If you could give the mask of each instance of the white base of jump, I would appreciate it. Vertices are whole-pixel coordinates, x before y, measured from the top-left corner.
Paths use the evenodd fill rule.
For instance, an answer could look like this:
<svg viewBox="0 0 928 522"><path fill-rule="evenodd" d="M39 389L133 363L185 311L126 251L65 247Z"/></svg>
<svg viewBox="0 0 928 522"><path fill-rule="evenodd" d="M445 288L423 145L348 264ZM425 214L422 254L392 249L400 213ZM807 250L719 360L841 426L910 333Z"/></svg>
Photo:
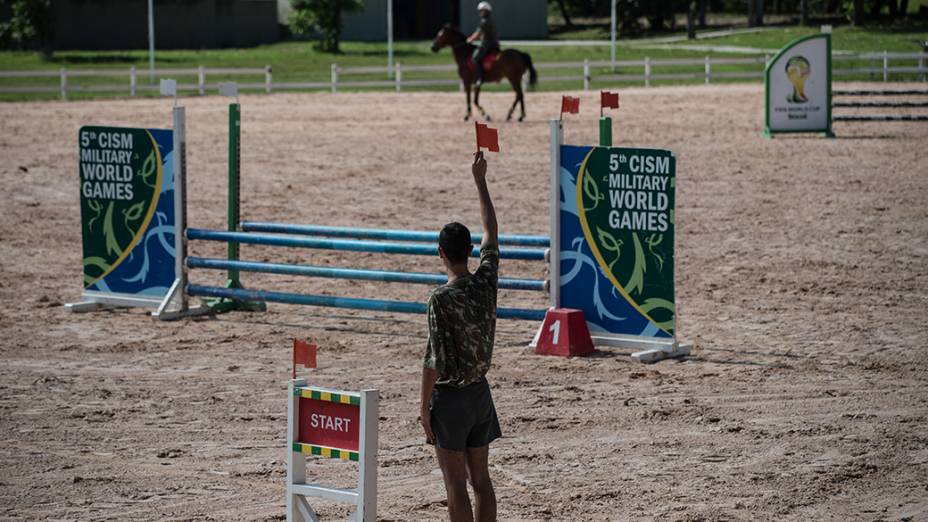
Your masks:
<svg viewBox="0 0 928 522"><path fill-rule="evenodd" d="M666 340L655 338L615 335L590 335L595 346L606 346L638 350L630 356L642 363L653 363L665 359L682 357L690 355L693 344L671 340Z"/></svg>
<svg viewBox="0 0 928 522"><path fill-rule="evenodd" d="M90 291L86 291L81 294L81 301L74 303L68 303L64 305L67 311L75 313L81 313L97 311L105 308L128 307L155 308L162 304L162 299L155 297L150 297Z"/></svg>
<svg viewBox="0 0 928 522"><path fill-rule="evenodd" d="M169 321L181 319L185 317L205 315L210 314L210 309L204 306L200 306L192 308L188 307L187 299L184 293L185 280L179 278L174 281L167 294L159 303L156 311L152 312L152 317L156 319ZM173 305L175 309L169 309Z"/></svg>

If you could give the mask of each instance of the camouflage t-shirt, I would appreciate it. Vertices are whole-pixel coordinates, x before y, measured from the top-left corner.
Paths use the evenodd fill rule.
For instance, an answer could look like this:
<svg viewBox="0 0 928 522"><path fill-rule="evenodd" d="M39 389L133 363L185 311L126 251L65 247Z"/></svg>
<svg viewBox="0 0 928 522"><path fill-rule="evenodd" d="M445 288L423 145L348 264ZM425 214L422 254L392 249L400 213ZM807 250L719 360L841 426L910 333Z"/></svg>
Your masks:
<svg viewBox="0 0 928 522"><path fill-rule="evenodd" d="M487 373L491 363L495 332L499 255L499 249L495 246L481 248L479 268L471 275L459 278L434 290L428 300L428 323L429 335L424 362L424 367L436 370L439 376L436 384L457 387L463 387L478 381Z"/></svg>

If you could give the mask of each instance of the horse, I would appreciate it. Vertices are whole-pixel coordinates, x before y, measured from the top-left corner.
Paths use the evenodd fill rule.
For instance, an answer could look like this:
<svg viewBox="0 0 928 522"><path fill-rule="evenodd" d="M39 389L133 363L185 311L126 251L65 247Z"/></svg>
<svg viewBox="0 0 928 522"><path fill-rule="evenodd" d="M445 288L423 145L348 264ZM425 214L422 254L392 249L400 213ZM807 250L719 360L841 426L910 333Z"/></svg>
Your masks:
<svg viewBox="0 0 928 522"><path fill-rule="evenodd" d="M467 100L467 112L463 120L467 121L471 116L471 101L470 96L472 84L474 89L474 104L488 122L491 118L479 104L480 85L474 85L475 73L470 67L480 65L473 64L473 56L476 46L467 42L464 34L449 25L445 25L438 33L432 42L431 50L436 53L445 47L451 47L458 69L459 76L463 84ZM524 98L521 81L525 71L529 72L529 83L534 86L537 82L537 74L529 54L513 49L507 49L499 52L490 69L485 71L483 78L485 82L500 82L504 78L508 80L516 94L516 98L507 115L507 121L510 120L517 104L521 105L521 114L517 121L523 121L525 114Z"/></svg>

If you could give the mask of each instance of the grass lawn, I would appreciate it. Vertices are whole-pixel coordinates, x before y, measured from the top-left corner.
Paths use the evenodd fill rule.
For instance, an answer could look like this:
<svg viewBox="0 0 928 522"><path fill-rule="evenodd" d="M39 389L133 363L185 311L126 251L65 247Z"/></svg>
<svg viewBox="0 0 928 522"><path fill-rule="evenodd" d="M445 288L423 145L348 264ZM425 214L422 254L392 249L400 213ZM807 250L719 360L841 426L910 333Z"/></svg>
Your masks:
<svg viewBox="0 0 928 522"><path fill-rule="evenodd" d="M235 67L257 67L272 66L274 82L327 82L330 78L332 62L344 67L386 65L386 44L380 43L343 42L340 54L320 53L308 42L284 42L244 49L198 50L164 50L156 53L156 68ZM138 69L140 85L147 82L148 55L146 50L123 51L61 51L48 60L33 52L0 52L0 70L112 69L115 76L104 78L69 78L69 86L90 87L96 84L126 85L126 93L74 93L73 98L124 96L128 93L128 68L133 65ZM915 40L928 40L928 22L919 22L900 27L870 27L863 30L840 25L834 31L834 49L853 51L891 51L914 52L919 50ZM701 45L742 46L775 50L796 37L817 32L817 28L782 27L769 31L696 41ZM555 62L580 62L584 60L609 60L609 46L587 47L524 47L536 64ZM404 65L435 64L453 64L450 50L432 53L428 41L402 41L395 45L395 59ZM715 56L731 56L724 53L698 52L672 48L648 49L630 46L627 41L620 41L618 60L640 60L647 56L653 59L674 58L700 58L708 54ZM573 70L541 70L541 90L577 89L582 85L579 81L563 82L545 81L546 77L566 75L580 76L580 68ZM2 78L0 86L58 85L58 78ZM14 94L2 93L0 100L48 99L57 97L56 93L40 94ZM250 77L207 77L209 83L231 79L241 82L263 82L263 74ZM406 80L437 77L434 72L403 75ZM716 70L761 70L759 65L722 67ZM700 72L702 66L696 66L655 72ZM384 79L382 75L344 77L353 80ZM608 71L593 69L594 88L605 86L594 78ZM641 67L617 73L642 74ZM195 83L195 77L179 78L180 83ZM454 73L442 73L439 77L454 78ZM689 80L674 80L677 84Z"/></svg>
<svg viewBox="0 0 928 522"><path fill-rule="evenodd" d="M922 48L919 42L928 41L928 22L909 23L903 26L876 26L857 28L846 25L833 28L832 46L834 51L871 52L920 52ZM780 48L793 39L819 32L819 27L806 27L792 26L770 31L716 38L697 42L709 45L740 46L770 49Z"/></svg>

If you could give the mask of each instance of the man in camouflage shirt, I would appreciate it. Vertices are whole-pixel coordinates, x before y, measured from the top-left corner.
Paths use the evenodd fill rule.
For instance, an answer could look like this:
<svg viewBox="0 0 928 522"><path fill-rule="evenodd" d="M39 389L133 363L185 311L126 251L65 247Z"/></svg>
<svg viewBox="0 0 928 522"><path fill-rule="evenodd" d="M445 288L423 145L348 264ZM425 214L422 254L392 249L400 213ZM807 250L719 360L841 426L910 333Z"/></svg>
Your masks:
<svg viewBox="0 0 928 522"><path fill-rule="evenodd" d="M467 267L472 247L470 233L461 223L450 223L442 229L439 239L439 255L448 274L448 283L434 290L428 301L428 341L423 367L421 395L421 421L428 443L435 445L438 463L442 471L447 494L449 515L452 522L476 520L480 522L496 521L496 499L488 469L488 444L502 435L485 374L490 369L495 332L499 253L496 215L486 184L486 162L481 151L475 155L472 171L479 196L484 233L481 245L479 266L472 275ZM472 509L467 489L468 476L474 491L476 506Z"/></svg>

